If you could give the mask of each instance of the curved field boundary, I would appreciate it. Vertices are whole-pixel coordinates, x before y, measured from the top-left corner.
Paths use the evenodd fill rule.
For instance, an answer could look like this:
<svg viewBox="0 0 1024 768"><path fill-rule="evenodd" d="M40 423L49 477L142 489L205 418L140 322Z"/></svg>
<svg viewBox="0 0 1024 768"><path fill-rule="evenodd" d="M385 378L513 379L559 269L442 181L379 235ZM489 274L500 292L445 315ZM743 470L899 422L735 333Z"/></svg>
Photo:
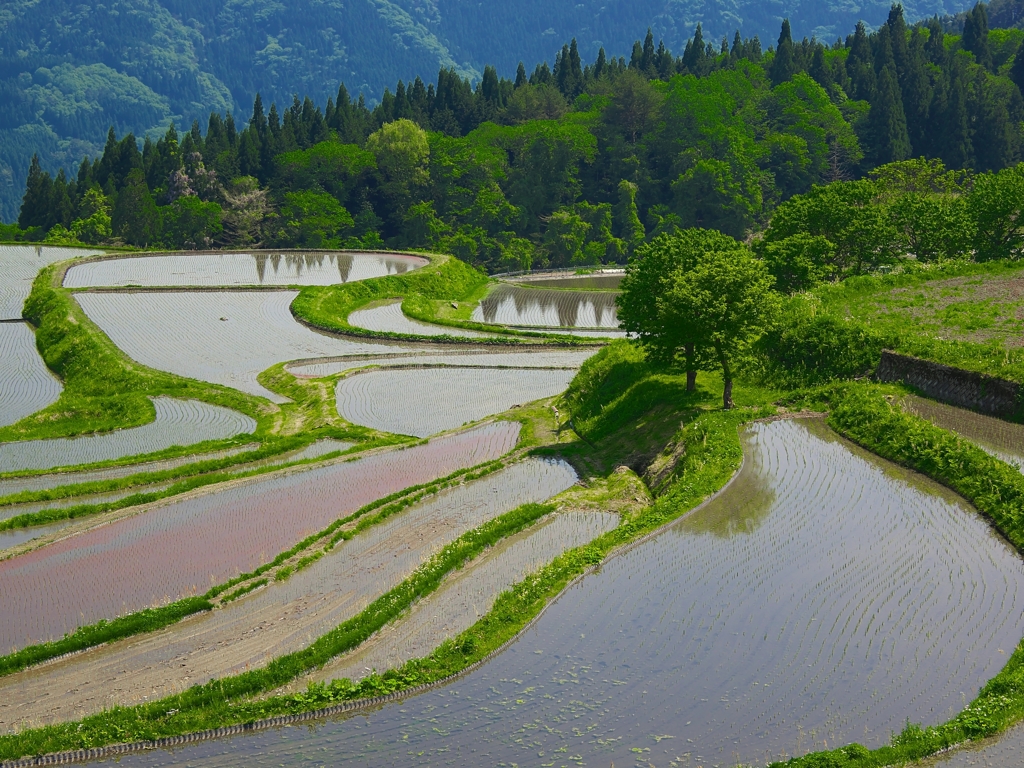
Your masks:
<svg viewBox="0 0 1024 768"><path fill-rule="evenodd" d="M151 399L155 410L155 420L143 426L97 435L22 442L0 443L0 472L8 473L96 463L134 455L154 453L178 445L189 445L254 433L257 427L256 421L247 415L222 407L198 401L156 397Z"/></svg>
<svg viewBox="0 0 1024 768"><path fill-rule="evenodd" d="M571 588L615 558L619 557L661 534L680 521L702 509L728 490L739 475L746 458L743 458L728 482L699 504L644 535L615 549L599 563L591 565L563 586L555 596L511 637L480 659L459 670L440 679L391 693L342 703L302 713L267 718L248 723L222 727L181 735L87 749L73 750L0 763L0 768L26 768L45 765L63 765L154 749L162 749L214 739L261 731L293 724L313 721L374 708L415 696L445 686L478 670L508 649L541 620L551 606Z"/></svg>

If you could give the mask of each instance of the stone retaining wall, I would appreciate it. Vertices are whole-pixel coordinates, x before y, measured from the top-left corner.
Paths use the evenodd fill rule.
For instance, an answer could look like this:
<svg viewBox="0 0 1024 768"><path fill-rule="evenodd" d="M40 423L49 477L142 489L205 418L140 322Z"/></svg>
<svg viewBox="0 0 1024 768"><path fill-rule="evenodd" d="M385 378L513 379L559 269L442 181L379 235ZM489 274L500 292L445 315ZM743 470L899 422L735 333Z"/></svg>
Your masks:
<svg viewBox="0 0 1024 768"><path fill-rule="evenodd" d="M1020 409L1021 385L1006 380L884 350L875 377L881 382L899 382L913 387L929 397L957 406L1005 419L1016 420Z"/></svg>

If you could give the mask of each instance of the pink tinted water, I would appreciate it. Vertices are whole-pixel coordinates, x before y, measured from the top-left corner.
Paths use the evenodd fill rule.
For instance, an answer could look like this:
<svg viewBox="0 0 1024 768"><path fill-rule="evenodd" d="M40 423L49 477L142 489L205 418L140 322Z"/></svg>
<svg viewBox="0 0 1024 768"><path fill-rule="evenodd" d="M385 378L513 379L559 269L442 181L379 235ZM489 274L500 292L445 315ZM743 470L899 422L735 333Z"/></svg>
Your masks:
<svg viewBox="0 0 1024 768"><path fill-rule="evenodd" d="M520 425L501 421L408 449L390 451L349 462L253 482L217 493L177 502L86 532L0 564L0 652L59 637L79 626L206 591L211 586L263 564L307 536L379 498L498 457L515 447Z"/></svg>

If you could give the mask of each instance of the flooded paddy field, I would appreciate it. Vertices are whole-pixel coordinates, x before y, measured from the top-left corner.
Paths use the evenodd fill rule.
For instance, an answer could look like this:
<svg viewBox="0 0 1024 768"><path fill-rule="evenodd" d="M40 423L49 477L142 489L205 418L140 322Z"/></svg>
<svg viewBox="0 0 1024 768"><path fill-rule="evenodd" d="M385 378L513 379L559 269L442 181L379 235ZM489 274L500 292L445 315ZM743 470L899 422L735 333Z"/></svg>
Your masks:
<svg viewBox="0 0 1024 768"><path fill-rule="evenodd" d="M391 450L311 469L242 481L232 487L156 504L132 516L125 516L0 563L0 649L16 648L62 636L76 627L207 591L210 587L270 560L300 540L381 497L502 456L516 446L520 425L500 421L402 450Z"/></svg>
<svg viewBox="0 0 1024 768"><path fill-rule="evenodd" d="M282 403L285 399L265 389L256 381L259 373L280 362L303 358L417 351L412 348L379 343L357 342L315 332L294 320L289 308L297 293L293 291L267 292L190 292L106 294L77 294L76 298L89 317L130 357L147 366L191 378L231 387Z"/></svg>
<svg viewBox="0 0 1024 768"><path fill-rule="evenodd" d="M80 716L114 704L129 704L163 696L208 679L264 665L270 659L304 647L407 578L426 558L465 532L523 504L544 501L575 484L576 474L567 463L530 458L473 482L446 489L346 541L310 567L237 602L150 635L138 637L0 680L0 730ZM527 547L537 558L552 550L556 536L567 542L600 532L602 524L547 526L548 543Z"/></svg>
<svg viewBox="0 0 1024 768"><path fill-rule="evenodd" d="M915 396L907 396L902 401L904 409L931 422L937 426L954 432L1000 459L1020 468L1024 465L1024 426L939 402Z"/></svg>
<svg viewBox="0 0 1024 768"><path fill-rule="evenodd" d="M349 324L355 327L380 332L399 333L426 336L446 336L472 338L485 338L488 334L469 330L425 323L414 320L405 316L401 309L402 301L396 300L354 311L348 317Z"/></svg>
<svg viewBox="0 0 1024 768"><path fill-rule="evenodd" d="M965 502L920 477L860 451L814 423L787 421L751 426L744 434L746 460L740 475L717 499L654 537L631 548L573 586L510 649L474 673L443 688L370 712L325 722L317 728L287 728L175 750L120 757L119 765L265 766L402 764L411 765L579 764L733 766L855 741L874 747L887 741L906 721L935 724L955 714L1003 665L1024 632L1024 562Z"/></svg>
<svg viewBox="0 0 1024 768"><path fill-rule="evenodd" d="M0 245L0 275L4 276L0 284L0 320L15 320L23 318L23 304L30 293L32 284L41 269L56 262L92 255L97 255L102 252L84 249L43 246Z"/></svg>
<svg viewBox="0 0 1024 768"><path fill-rule="evenodd" d="M612 292L559 291L550 291L507 284L501 284L494 288L480 303L473 313L471 319L477 322L513 326L562 327L598 329L598 328L617 329L619 324L615 302L616 294Z"/></svg>
<svg viewBox="0 0 1024 768"><path fill-rule="evenodd" d="M624 276L624 271L611 271L588 274L556 273L507 278L506 282L542 288L552 288L576 290L619 290Z"/></svg>
<svg viewBox="0 0 1024 768"><path fill-rule="evenodd" d="M288 286L303 285L328 286L390 275L403 274L428 264L428 260L420 257L392 254L358 253L276 253L272 252L244 253L183 253L120 257L94 261L69 268L63 284L68 288L113 287L155 287L170 286L193 287L220 286Z"/></svg>
<svg viewBox="0 0 1024 768"><path fill-rule="evenodd" d="M56 533L73 524L74 520L65 520L45 525L29 528L5 530L0 531L0 557L5 556L5 551L21 545L40 537Z"/></svg>
<svg viewBox="0 0 1024 768"><path fill-rule="evenodd" d="M352 423L394 433L424 437L455 428L528 402L553 396L565 390L575 374L574 370L518 369L444 368L384 369L355 374L339 382L336 390L338 414Z"/></svg>
<svg viewBox="0 0 1024 768"><path fill-rule="evenodd" d="M619 517L610 513L573 511L555 515L533 527L502 542L453 575L435 592L414 606L406 617L387 627L357 649L290 686L289 691L301 692L310 681L328 681L344 678L357 682L375 670L381 672L399 667L408 660L427 656L442 642L468 629L488 612L499 595L567 550L587 543L618 525Z"/></svg>
<svg viewBox="0 0 1024 768"><path fill-rule="evenodd" d="M56 402L63 389L61 382L47 369L36 348L35 334L26 323L1 322L0 327L0 427L12 424Z"/></svg>
<svg viewBox="0 0 1024 768"><path fill-rule="evenodd" d="M225 458L249 451L257 450L260 446L257 442L232 448L205 453L187 455L165 460L113 467L103 469L9 477L5 479L0 479L0 497L28 491L48 490L62 486L128 477L136 474L174 469L196 462Z"/></svg>
<svg viewBox="0 0 1024 768"><path fill-rule="evenodd" d="M182 446L255 432L257 424L251 417L225 408L197 401L188 401L156 396L152 400L156 413L155 420L148 425L101 434L78 437L4 443L0 443L0 473L47 469L54 467L94 463L160 451L175 446Z"/></svg>
<svg viewBox="0 0 1024 768"><path fill-rule="evenodd" d="M390 356L364 356L316 361L302 361L286 366L289 372L299 378L316 378L335 375L351 370L372 365L384 368L399 366L446 366L496 368L554 368L577 369L588 359L598 352L598 348L576 349L548 349L524 351L453 350L437 352L429 350Z"/></svg>

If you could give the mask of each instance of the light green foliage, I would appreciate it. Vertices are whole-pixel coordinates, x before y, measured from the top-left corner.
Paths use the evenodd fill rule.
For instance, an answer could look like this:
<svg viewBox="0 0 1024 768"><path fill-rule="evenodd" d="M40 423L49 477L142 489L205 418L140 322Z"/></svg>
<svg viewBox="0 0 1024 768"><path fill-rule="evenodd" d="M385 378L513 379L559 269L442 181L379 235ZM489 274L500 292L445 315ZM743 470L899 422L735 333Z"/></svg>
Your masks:
<svg viewBox="0 0 1024 768"><path fill-rule="evenodd" d="M365 183L367 175L377 169L377 160L373 153L355 145L342 143L336 140L329 140L315 145L307 150L297 150L279 155L276 159L277 183L288 189L323 191L335 196L343 205L348 203L359 186Z"/></svg>
<svg viewBox="0 0 1024 768"><path fill-rule="evenodd" d="M973 177L971 190L967 200L967 207L975 227L973 246L977 260L1020 258L1024 253L1024 164L991 174L981 174Z"/></svg>
<svg viewBox="0 0 1024 768"><path fill-rule="evenodd" d="M367 139L366 149L375 156L384 193L396 208L402 208L417 200L430 180L428 167L430 148L426 132L415 123L407 119L401 119L384 125Z"/></svg>
<svg viewBox="0 0 1024 768"><path fill-rule="evenodd" d="M166 245L174 248L194 250L210 248L223 230L221 206L214 202L204 202L194 195L177 198L172 204L163 209L163 239Z"/></svg>
<svg viewBox="0 0 1024 768"><path fill-rule="evenodd" d="M668 308L663 300L668 294L676 275L691 271L711 252L742 254L745 250L740 242L713 230L687 229L671 235L662 235L638 249L628 263L618 299L618 317L623 328L636 336L654 360L665 363L672 363L680 352L684 353L687 371L696 371L705 349L696 347L696 340L687 327L676 323L667 313Z"/></svg>
<svg viewBox="0 0 1024 768"><path fill-rule="evenodd" d="M110 204L106 197L97 189L88 189L80 206L80 218L74 221L70 231L75 240L86 244L97 245L108 241L112 235L112 223L110 213Z"/></svg>
<svg viewBox="0 0 1024 768"><path fill-rule="evenodd" d="M772 289L774 281L764 265L743 248L706 251L691 269L676 268L670 276L667 292L657 297L658 316L664 320L672 335L694 344L697 349L698 366L706 370L712 362L722 370L725 385L724 407L731 408L733 377L738 361L775 321L780 307L779 296Z"/></svg>
<svg viewBox="0 0 1024 768"><path fill-rule="evenodd" d="M355 223L351 215L334 197L324 192L304 191L286 193L281 210L281 228L276 238L281 244L315 248L334 248L341 247L344 236L352 230Z"/></svg>

